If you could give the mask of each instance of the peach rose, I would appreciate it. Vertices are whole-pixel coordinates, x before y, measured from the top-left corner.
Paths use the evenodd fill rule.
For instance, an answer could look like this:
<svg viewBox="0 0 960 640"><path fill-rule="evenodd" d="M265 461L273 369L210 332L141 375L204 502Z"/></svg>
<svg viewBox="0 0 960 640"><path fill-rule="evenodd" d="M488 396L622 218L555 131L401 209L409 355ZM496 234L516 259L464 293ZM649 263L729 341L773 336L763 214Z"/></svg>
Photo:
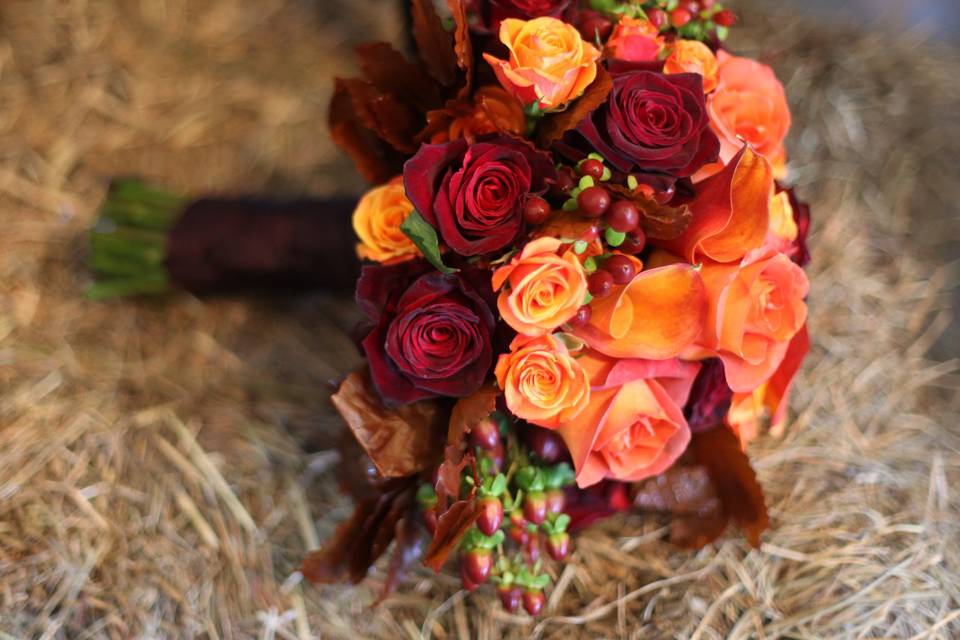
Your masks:
<svg viewBox="0 0 960 640"><path fill-rule="evenodd" d="M628 284L615 286L610 295L591 301L591 314L589 322L575 330L576 335L586 341L591 348L612 357L663 359L676 356L693 343L701 332L706 308L706 297L700 275L694 267L688 264L672 264L665 266L641 271Z"/></svg>
<svg viewBox="0 0 960 640"><path fill-rule="evenodd" d="M606 53L609 58L633 62L643 62L657 60L663 48L663 40L659 34L659 30L648 20L644 18L632 18L624 15L620 19L606 44Z"/></svg>
<svg viewBox="0 0 960 640"><path fill-rule="evenodd" d="M571 251L558 255L562 242L556 238L540 237L527 243L520 254L494 272L492 284L494 291L502 290L498 298L498 310L508 325L521 334L534 337L547 334L572 318L587 296L587 284L585 272L577 256Z"/></svg>
<svg viewBox="0 0 960 640"><path fill-rule="evenodd" d="M533 424L550 429L554 429L577 415L589 401L590 387L586 373L561 339L551 334L532 339L518 337L511 346L511 353L501 355L495 369L497 381L504 394L506 403L512 414Z"/></svg>
<svg viewBox="0 0 960 640"><path fill-rule="evenodd" d="M772 196L769 209L769 226L764 243L778 251L786 253L798 237L798 229L788 192L784 191Z"/></svg>
<svg viewBox="0 0 960 640"><path fill-rule="evenodd" d="M526 106L537 102L542 110L555 109L578 97L595 78L600 51L582 39L576 28L556 18L542 17L531 20L507 19L501 23L499 37L509 51L509 60L501 60L487 53L483 56L492 67L502 86Z"/></svg>
<svg viewBox="0 0 960 640"><path fill-rule="evenodd" d="M717 86L708 103L711 124L721 141L721 161L725 164L737 154L745 140L774 166L777 177L784 177L786 158L784 140L791 124L791 116L784 89L771 68L748 58L736 57L721 50L718 55L719 68Z"/></svg>
<svg viewBox="0 0 960 640"><path fill-rule="evenodd" d="M501 132L521 136L525 131L526 119L522 106L514 97L498 86L483 86L474 93L474 102L432 112L428 116L430 130L435 132L430 135L430 143L437 144L460 138L472 139L483 134Z"/></svg>
<svg viewBox="0 0 960 640"><path fill-rule="evenodd" d="M675 359L663 360L615 359L590 351L579 357L578 361L587 372L591 381L590 399L586 406L577 416L561 425L558 431L569 449L576 471L577 484L582 488L606 479L633 482L661 473L671 466L684 451L692 436L682 410L701 365Z"/></svg>
<svg viewBox="0 0 960 640"><path fill-rule="evenodd" d="M357 253L362 258L384 263L392 263L418 256L419 251L410 239L399 228L414 208L405 193L401 175L386 184L371 189L360 200L353 214L353 227L361 242L357 246Z"/></svg>
<svg viewBox="0 0 960 640"><path fill-rule="evenodd" d="M758 435L764 423L768 422L772 431L780 433L784 429L790 389L794 378L809 349L809 340L805 325L792 339L783 360L775 373L752 392L734 393L726 421L738 436L744 449Z"/></svg>
<svg viewBox="0 0 960 640"><path fill-rule="evenodd" d="M696 344L710 354L722 358L727 381L732 390L739 393L753 392L779 368L785 357L791 341L805 323L808 309L804 300L810 287L804 271L786 256L766 246L749 251L738 264L722 264L708 261L703 264L701 272L708 299L708 310L703 332Z"/></svg>
<svg viewBox="0 0 960 640"><path fill-rule="evenodd" d="M663 72L667 74L688 73L693 73L701 75L703 79L703 88L705 93L709 94L716 88L718 81L718 62L716 57L709 47L700 41L680 39L676 41L664 63Z"/></svg>

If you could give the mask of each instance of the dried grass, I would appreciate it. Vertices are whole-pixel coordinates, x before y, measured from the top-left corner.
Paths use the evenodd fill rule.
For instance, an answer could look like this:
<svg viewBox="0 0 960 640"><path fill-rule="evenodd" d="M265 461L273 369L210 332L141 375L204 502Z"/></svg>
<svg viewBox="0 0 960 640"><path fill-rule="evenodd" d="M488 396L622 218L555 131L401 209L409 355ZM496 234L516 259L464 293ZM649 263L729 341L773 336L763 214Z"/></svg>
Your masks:
<svg viewBox="0 0 960 640"><path fill-rule="evenodd" d="M295 564L350 508L335 490L336 465L323 440L334 429L324 383L358 361L343 331L354 315L349 304L327 298L198 301L182 294L163 302L94 304L84 301L81 238L110 174L134 172L182 189L333 192L358 186L322 131L329 77L351 69L349 42L398 33L391 2L176 0L42 2L15 0L0 5L0 592L0 638L203 637L218 638L433 637L948 638L960 636L960 437L955 330L946 289L957 273L940 255L958 237L960 58L953 51L922 47L915 33L892 39L812 24L769 8L749 20L736 45L771 61L786 80L797 119L792 142L795 175L815 211L812 326L815 348L794 396L797 418L782 439L764 438L751 450L769 496L775 526L759 551L733 537L695 554L677 552L661 542L660 523L634 516L607 522L580 539L576 554L550 595L547 615L535 622L503 613L490 597L464 598L453 576L419 573L407 588L375 610L367 608L380 573L364 587L315 589L298 584Z"/></svg>

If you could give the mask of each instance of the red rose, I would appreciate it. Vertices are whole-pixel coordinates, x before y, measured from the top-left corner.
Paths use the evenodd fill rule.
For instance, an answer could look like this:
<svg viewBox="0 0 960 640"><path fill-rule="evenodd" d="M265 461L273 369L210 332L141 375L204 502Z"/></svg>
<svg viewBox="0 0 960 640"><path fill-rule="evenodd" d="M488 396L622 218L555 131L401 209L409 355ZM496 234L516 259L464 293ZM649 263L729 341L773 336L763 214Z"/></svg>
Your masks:
<svg viewBox="0 0 960 640"><path fill-rule="evenodd" d="M710 130L701 75L685 73L667 75L650 70L631 70L614 75L613 88L606 103L581 122L576 131L615 168L625 172L634 171L662 173L677 177L688 177L706 163L716 161L720 147L717 136Z"/></svg>
<svg viewBox="0 0 960 640"><path fill-rule="evenodd" d="M550 156L508 136L495 136L470 144L464 139L436 145L424 145L404 166L404 183L407 195L422 217L435 228L446 245L456 253L467 256L489 253L504 248L516 239L522 228L522 207L529 195L543 193L557 175Z"/></svg>
<svg viewBox="0 0 960 640"><path fill-rule="evenodd" d="M473 8L480 18L484 26L491 31L497 31L502 20L509 18L514 18L526 20L541 17L548 17L561 18L570 6L572 0L476 0Z"/></svg>
<svg viewBox="0 0 960 640"><path fill-rule="evenodd" d="M373 324L373 328L363 339L361 344L369 363L372 379L383 400L390 405L400 405L431 397L442 396L462 397L471 394L481 386L492 364L491 334L496 323L488 303L458 275L446 275L436 272L423 273L426 265L420 260L396 265L364 267L357 288L357 300L361 309Z"/></svg>

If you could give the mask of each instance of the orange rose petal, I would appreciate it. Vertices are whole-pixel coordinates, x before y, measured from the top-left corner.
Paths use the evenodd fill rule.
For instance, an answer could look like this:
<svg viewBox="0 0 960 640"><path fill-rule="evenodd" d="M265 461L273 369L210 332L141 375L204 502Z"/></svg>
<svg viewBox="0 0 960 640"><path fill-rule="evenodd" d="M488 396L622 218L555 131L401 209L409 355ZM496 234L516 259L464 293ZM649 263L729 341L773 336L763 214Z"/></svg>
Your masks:
<svg viewBox="0 0 960 640"><path fill-rule="evenodd" d="M723 351L716 353L724 363L724 371L727 383L734 392L744 393L753 391L773 374L783 361L790 343L783 342L769 344L764 358L752 362L733 354Z"/></svg>
<svg viewBox="0 0 960 640"><path fill-rule="evenodd" d="M697 196L689 203L694 219L679 238L661 243L663 247L682 256L691 262L695 262L699 253L719 262L732 262L741 259L747 251L762 245L769 225L770 194L773 187L773 171L768 161L745 145L736 157L719 173L699 183Z"/></svg>
<svg viewBox="0 0 960 640"><path fill-rule="evenodd" d="M771 425L776 427L781 425L785 417L788 404L786 400L793 380L810 348L810 342L806 324L804 324L790 342L788 349L779 367L767 383L767 390L764 401L771 416Z"/></svg>
<svg viewBox="0 0 960 640"><path fill-rule="evenodd" d="M591 392L591 400L576 417L561 425L557 430L566 444L575 467L578 471L578 475L586 463L592 449L598 431L597 427L604 419L619 389L609 389Z"/></svg>
<svg viewBox="0 0 960 640"><path fill-rule="evenodd" d="M707 307L706 294L699 273L691 265L675 264L642 272L629 283L605 298L593 301L590 323L576 330L575 334L582 338L593 348L609 356L624 358L666 359L678 355L696 339L701 331Z"/></svg>

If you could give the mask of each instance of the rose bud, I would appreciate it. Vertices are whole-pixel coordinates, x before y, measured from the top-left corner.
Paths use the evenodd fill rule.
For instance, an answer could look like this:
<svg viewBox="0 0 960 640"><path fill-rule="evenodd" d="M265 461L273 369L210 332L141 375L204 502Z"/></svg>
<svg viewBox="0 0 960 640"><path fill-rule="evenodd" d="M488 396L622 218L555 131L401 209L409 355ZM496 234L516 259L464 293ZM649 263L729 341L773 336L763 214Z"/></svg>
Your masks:
<svg viewBox="0 0 960 640"><path fill-rule="evenodd" d="M545 493L547 509L547 512L551 514L558 514L562 512L564 508L566 500L564 490L557 488L550 489Z"/></svg>
<svg viewBox="0 0 960 640"><path fill-rule="evenodd" d="M529 615L536 616L542 611L545 603L545 596L541 590L526 590L523 594L522 599L524 608Z"/></svg>
<svg viewBox="0 0 960 640"><path fill-rule="evenodd" d="M502 502L497 498L492 496L488 496L480 499L478 503L479 509L479 515L476 522L478 528L485 536L492 536L500 527L503 521L504 512Z"/></svg>
<svg viewBox="0 0 960 640"><path fill-rule="evenodd" d="M520 587L511 585L500 585L497 589L498 596L504 609L511 613L515 613L520 607L522 600L523 591Z"/></svg>
<svg viewBox="0 0 960 640"><path fill-rule="evenodd" d="M465 562L461 561L460 566L460 575L463 588L469 591L474 591L481 585L472 580L467 571Z"/></svg>
<svg viewBox="0 0 960 640"><path fill-rule="evenodd" d="M570 547L570 535L566 532L560 532L549 535L547 539L546 546L548 554L556 561L562 561L569 555Z"/></svg>
<svg viewBox="0 0 960 640"><path fill-rule="evenodd" d="M486 450L493 450L500 442L499 424L492 417L487 417L482 420L472 427L470 434L470 441L473 446Z"/></svg>
<svg viewBox="0 0 960 640"><path fill-rule="evenodd" d="M464 567L465 574L471 582L477 585L483 584L488 578L491 572L493 565L493 553L490 549L475 548L465 553L461 558L461 566Z"/></svg>
<svg viewBox="0 0 960 640"><path fill-rule="evenodd" d="M524 500L523 511L525 518L532 524L538 525L544 522L547 512L547 505L545 493L541 491L532 491L526 495Z"/></svg>

